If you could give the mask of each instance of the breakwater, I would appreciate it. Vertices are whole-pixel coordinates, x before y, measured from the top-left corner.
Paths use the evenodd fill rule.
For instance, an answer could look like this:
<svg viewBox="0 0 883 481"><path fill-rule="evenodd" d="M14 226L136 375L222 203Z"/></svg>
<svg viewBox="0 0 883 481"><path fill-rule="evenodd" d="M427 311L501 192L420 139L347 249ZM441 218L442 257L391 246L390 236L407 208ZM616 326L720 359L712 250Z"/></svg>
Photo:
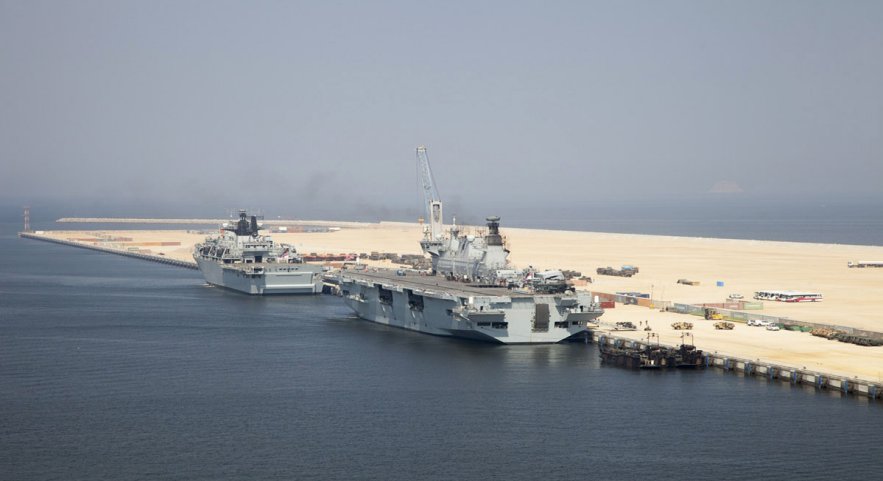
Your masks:
<svg viewBox="0 0 883 481"><path fill-rule="evenodd" d="M792 366L755 359L751 360L732 355L715 352L703 352L702 366L709 368L717 368L727 372L739 373L746 376L751 376L798 386L808 386L821 390L839 392L844 395L851 395L863 397L873 400L883 400L883 384L856 377L848 377L802 367ZM592 337L598 344L603 343L639 350L651 345L646 342L616 336L609 332L603 332L603 336L598 336L599 332L594 332ZM673 349L676 347L653 342L652 346L660 346Z"/></svg>
<svg viewBox="0 0 883 481"><path fill-rule="evenodd" d="M92 245L79 242L52 238L33 233L19 232L19 237L47 242L86 249L123 256L179 267L194 269L198 269L197 264L194 262L180 260L171 258L161 255L149 254L115 249L97 245Z"/></svg>
<svg viewBox="0 0 883 481"><path fill-rule="evenodd" d="M115 224L157 224L180 225L205 225L214 227L227 222L234 222L232 218L225 219L221 218L129 218L112 217L67 217L56 219L57 223ZM270 219L263 222L274 225L339 227L344 228L348 227L363 228L380 225L374 222L335 221L312 220ZM387 221L386 224L396 224Z"/></svg>

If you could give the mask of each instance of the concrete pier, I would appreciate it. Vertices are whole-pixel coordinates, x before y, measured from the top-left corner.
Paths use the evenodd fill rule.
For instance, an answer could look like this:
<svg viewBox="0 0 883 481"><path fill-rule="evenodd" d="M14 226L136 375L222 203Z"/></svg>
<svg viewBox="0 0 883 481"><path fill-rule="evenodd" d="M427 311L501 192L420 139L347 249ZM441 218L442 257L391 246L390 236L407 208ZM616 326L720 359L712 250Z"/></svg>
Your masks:
<svg viewBox="0 0 883 481"><path fill-rule="evenodd" d="M795 385L801 385L813 387L818 390L824 390L862 397L872 400L883 400L883 384L855 377L851 378L794 366L790 366L767 362L760 360L749 360L725 354L704 352L704 365L709 368L717 368L722 370ZM646 342L638 341L616 336L614 332L593 332L592 338L597 342L605 342L611 345L616 344L630 348L641 349L647 346ZM676 346L660 344L661 346L672 348Z"/></svg>
<svg viewBox="0 0 883 481"><path fill-rule="evenodd" d="M194 269L198 269L197 265L194 260L189 262L160 255L149 254L119 250L97 245L92 245L81 242L77 242L43 236L34 233L20 232L18 237L43 241L63 245L92 250L134 258L179 267Z"/></svg>

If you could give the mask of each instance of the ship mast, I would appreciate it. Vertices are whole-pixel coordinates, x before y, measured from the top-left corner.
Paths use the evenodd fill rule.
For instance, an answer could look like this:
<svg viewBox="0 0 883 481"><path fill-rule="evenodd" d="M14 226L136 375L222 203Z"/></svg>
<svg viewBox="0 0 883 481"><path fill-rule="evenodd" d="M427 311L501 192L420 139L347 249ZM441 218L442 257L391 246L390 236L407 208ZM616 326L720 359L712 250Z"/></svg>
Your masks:
<svg viewBox="0 0 883 481"><path fill-rule="evenodd" d="M442 202L438 193L430 166L426 148L425 146L420 146L416 149L418 173L420 178L425 211L425 217L428 221L428 225L424 227L424 240L421 244L425 250L433 244L439 245L443 239L443 219Z"/></svg>

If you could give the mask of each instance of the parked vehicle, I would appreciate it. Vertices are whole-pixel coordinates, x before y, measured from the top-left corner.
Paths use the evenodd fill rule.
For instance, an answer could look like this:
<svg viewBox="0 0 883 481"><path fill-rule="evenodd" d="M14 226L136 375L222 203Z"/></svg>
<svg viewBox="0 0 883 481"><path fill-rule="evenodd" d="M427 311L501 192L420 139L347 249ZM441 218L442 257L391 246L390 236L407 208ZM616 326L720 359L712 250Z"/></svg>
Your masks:
<svg viewBox="0 0 883 481"><path fill-rule="evenodd" d="M596 268L596 273L600 275L604 275L626 277L631 277L639 272L639 268L635 266L627 265L623 265L621 269L615 269L611 267Z"/></svg>
<svg viewBox="0 0 883 481"><path fill-rule="evenodd" d="M780 329L780 327L776 324L770 324L766 326L766 330L771 331L779 331Z"/></svg>

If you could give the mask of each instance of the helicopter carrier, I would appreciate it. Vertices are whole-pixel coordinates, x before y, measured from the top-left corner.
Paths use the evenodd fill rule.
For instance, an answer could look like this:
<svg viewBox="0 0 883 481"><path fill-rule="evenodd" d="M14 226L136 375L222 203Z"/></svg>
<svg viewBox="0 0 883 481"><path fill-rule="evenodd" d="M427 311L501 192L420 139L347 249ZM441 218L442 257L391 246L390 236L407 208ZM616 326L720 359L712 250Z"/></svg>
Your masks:
<svg viewBox="0 0 883 481"><path fill-rule="evenodd" d="M253 295L284 294L319 294L322 289L322 266L305 263L292 245L275 243L270 236L261 235L256 216L251 216L250 221L245 211L240 211L238 222L233 225L223 224L219 236L207 238L205 242L195 246L193 256L206 281L210 284Z"/></svg>
<svg viewBox="0 0 883 481"><path fill-rule="evenodd" d="M431 272L380 269L344 270L337 275L337 284L344 301L360 318L378 323L440 336L450 336L504 344L554 343L585 336L588 331L588 325L604 312L588 293L569 288L558 271L538 272L532 269L518 270L509 265L505 240L499 230L500 217L487 217L487 230L474 235L463 232L455 225L445 234L442 223L442 204L434 185L425 148L417 149L418 165L421 171L427 219L420 248L432 258Z"/></svg>

